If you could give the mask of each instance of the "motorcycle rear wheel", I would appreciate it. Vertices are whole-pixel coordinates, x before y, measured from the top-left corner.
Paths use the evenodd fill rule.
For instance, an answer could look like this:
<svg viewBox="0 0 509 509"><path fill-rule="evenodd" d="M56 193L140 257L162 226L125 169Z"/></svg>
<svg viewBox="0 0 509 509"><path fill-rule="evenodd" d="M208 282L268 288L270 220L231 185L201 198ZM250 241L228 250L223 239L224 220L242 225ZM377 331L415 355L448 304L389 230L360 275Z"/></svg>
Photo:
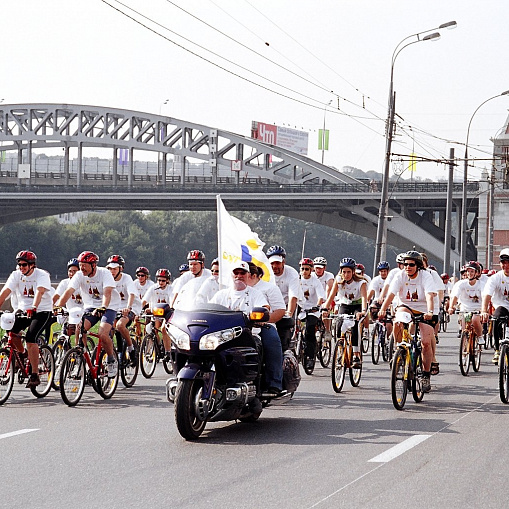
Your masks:
<svg viewBox="0 0 509 509"><path fill-rule="evenodd" d="M198 407L202 392L203 384L201 380L180 380L177 386L174 405L175 419L178 431L184 439L189 441L198 439L204 430L206 425L206 419L200 419Z"/></svg>

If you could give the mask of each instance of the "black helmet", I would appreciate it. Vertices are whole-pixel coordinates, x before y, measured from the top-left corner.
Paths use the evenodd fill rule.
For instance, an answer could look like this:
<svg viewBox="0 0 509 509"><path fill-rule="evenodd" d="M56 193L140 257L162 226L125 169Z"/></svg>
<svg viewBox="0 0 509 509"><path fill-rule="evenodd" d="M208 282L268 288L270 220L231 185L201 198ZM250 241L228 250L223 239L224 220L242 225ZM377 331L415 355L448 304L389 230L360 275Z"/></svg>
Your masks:
<svg viewBox="0 0 509 509"><path fill-rule="evenodd" d="M410 259L415 261L419 269L424 267L423 260L421 253L412 250L405 253L404 252L403 259L405 260Z"/></svg>
<svg viewBox="0 0 509 509"><path fill-rule="evenodd" d="M198 261L203 263L205 260L205 256L203 252L199 250L192 250L188 253L187 257L187 261Z"/></svg>
<svg viewBox="0 0 509 509"><path fill-rule="evenodd" d="M121 255L115 254L109 257L107 261L107 266L110 264L117 264L123 268L125 266L125 262L124 258Z"/></svg>

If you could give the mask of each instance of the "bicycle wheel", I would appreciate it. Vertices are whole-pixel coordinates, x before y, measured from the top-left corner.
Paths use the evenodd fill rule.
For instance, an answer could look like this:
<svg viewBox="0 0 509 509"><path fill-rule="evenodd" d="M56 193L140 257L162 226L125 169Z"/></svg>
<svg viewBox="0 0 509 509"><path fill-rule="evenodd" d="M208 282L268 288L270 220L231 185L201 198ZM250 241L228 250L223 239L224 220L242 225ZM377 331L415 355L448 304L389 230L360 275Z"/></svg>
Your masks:
<svg viewBox="0 0 509 509"><path fill-rule="evenodd" d="M14 356L10 359L11 350L7 348L1 348L0 351L0 405L6 402L9 397L13 387L14 382L15 366Z"/></svg>
<svg viewBox="0 0 509 509"><path fill-rule="evenodd" d="M54 390L59 390L60 382L60 371L62 362L65 354L69 349L68 343L65 342L64 339L59 339L53 344L52 351L54 359L55 369L54 375L52 381L52 386Z"/></svg>
<svg viewBox="0 0 509 509"><path fill-rule="evenodd" d="M388 355L388 359L391 360L393 358L394 354L394 345L395 343L394 336L391 332L389 339L389 341L386 340L387 349Z"/></svg>
<svg viewBox="0 0 509 509"><path fill-rule="evenodd" d="M481 345L479 345L479 340L477 336L478 335L474 335L473 348L473 352L471 355L471 361L474 372L478 372L480 368L482 349Z"/></svg>
<svg viewBox="0 0 509 509"><path fill-rule="evenodd" d="M468 332L463 332L460 341L459 358L459 362L460 370L463 376L467 376L469 371L470 363L470 345L469 347L470 341Z"/></svg>
<svg viewBox="0 0 509 509"><path fill-rule="evenodd" d="M173 374L173 366L171 360L166 360L164 357L162 362L164 370L168 374Z"/></svg>
<svg viewBox="0 0 509 509"><path fill-rule="evenodd" d="M349 376L351 384L353 387L357 387L359 385L361 377L362 371L362 365L358 368L349 367Z"/></svg>
<svg viewBox="0 0 509 509"><path fill-rule="evenodd" d="M369 330L369 326L363 329L362 336L362 343L361 350L362 348L362 353L366 354L369 350L370 338Z"/></svg>
<svg viewBox="0 0 509 509"><path fill-rule="evenodd" d="M502 402L506 404L509 403L509 352L507 344L503 344L500 351L499 366L499 388L500 398Z"/></svg>
<svg viewBox="0 0 509 509"><path fill-rule="evenodd" d="M121 380L125 387L129 388L133 386L137 378L138 374L139 366L139 362L133 362L130 357L130 352L126 349L124 352L123 357L119 364ZM138 352L138 345L134 340L133 345L136 359L139 359Z"/></svg>
<svg viewBox="0 0 509 509"><path fill-rule="evenodd" d="M414 401L418 403L422 401L424 394L422 387L421 379L423 374L422 359L420 354L416 361L415 369L413 374L412 381L411 386L412 384L412 393Z"/></svg>
<svg viewBox="0 0 509 509"><path fill-rule="evenodd" d="M339 339L336 343L332 361L331 371L332 385L334 391L338 393L342 390L344 383L346 368L344 362L344 339Z"/></svg>
<svg viewBox="0 0 509 509"><path fill-rule="evenodd" d="M325 368L329 367L330 363L331 355L331 341L325 337L325 331L317 331L317 345L319 344L320 346L318 350L318 355L319 361L322 367ZM320 335L320 341L318 344L318 335Z"/></svg>
<svg viewBox="0 0 509 509"><path fill-rule="evenodd" d="M374 325L371 337L371 356L373 364L376 365L379 363L380 353L380 339L379 328L377 324Z"/></svg>
<svg viewBox="0 0 509 509"><path fill-rule="evenodd" d="M118 383L118 370L116 376L112 378L108 377L107 364L108 364L106 351L102 350L100 354L99 361L99 366L97 367L96 388L100 396L104 399L108 399L112 397L117 387ZM118 364L118 358L114 352L117 362Z"/></svg>
<svg viewBox="0 0 509 509"><path fill-rule="evenodd" d="M151 378L155 372L157 360L155 338L153 334L150 333L145 335L143 339L140 351L140 368L142 373L145 378Z"/></svg>
<svg viewBox="0 0 509 509"><path fill-rule="evenodd" d="M399 348L394 355L392 360L391 377L391 394L394 407L398 410L403 410L406 401L408 388L408 382L405 375L405 367L407 355L405 348Z"/></svg>
<svg viewBox="0 0 509 509"><path fill-rule="evenodd" d="M61 363L59 387L62 400L69 406L75 406L80 400L84 391L86 375L85 362L81 348L75 347L66 352Z"/></svg>
<svg viewBox="0 0 509 509"><path fill-rule="evenodd" d="M31 391L36 397L41 398L47 395L50 391L52 387L52 383L55 372L55 365L52 351L50 347L46 345L40 347L39 355L38 372L41 384L31 388Z"/></svg>
<svg viewBox="0 0 509 509"><path fill-rule="evenodd" d="M387 338L386 332L386 328L384 326L380 326L378 334L379 334L379 343L382 355L383 361L386 362L390 359L389 352L389 342Z"/></svg>

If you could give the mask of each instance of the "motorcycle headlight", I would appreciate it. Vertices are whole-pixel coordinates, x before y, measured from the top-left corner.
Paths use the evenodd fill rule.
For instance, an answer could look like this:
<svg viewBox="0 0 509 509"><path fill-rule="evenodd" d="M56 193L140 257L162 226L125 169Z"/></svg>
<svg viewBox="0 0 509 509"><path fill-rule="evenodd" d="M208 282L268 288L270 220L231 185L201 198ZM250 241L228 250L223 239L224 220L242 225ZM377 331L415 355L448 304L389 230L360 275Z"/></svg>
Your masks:
<svg viewBox="0 0 509 509"><path fill-rule="evenodd" d="M199 346L200 350L214 350L220 345L235 338L235 331L232 329L224 329L226 330L219 331L205 335L200 339Z"/></svg>
<svg viewBox="0 0 509 509"><path fill-rule="evenodd" d="M190 339L189 335L175 326L170 323L167 328L168 333L172 341L177 348L183 350L190 350Z"/></svg>

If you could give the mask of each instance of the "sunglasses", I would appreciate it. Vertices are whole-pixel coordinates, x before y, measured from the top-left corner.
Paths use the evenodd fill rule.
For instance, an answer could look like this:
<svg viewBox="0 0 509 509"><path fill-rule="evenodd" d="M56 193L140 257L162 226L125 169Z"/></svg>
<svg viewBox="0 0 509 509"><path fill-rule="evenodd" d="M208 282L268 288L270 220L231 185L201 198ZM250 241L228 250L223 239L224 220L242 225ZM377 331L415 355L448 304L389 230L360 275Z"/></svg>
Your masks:
<svg viewBox="0 0 509 509"><path fill-rule="evenodd" d="M26 267L30 264L26 263L18 263L18 265L17 263L18 267Z"/></svg>
<svg viewBox="0 0 509 509"><path fill-rule="evenodd" d="M404 263L404 266L407 267L415 267L416 265L416 263Z"/></svg>
<svg viewBox="0 0 509 509"><path fill-rule="evenodd" d="M157 279L158 282L167 282L167 279Z"/></svg>
<svg viewBox="0 0 509 509"><path fill-rule="evenodd" d="M214 274L219 274L219 270L212 270L211 273Z"/></svg>
<svg viewBox="0 0 509 509"><path fill-rule="evenodd" d="M309 271L312 269L305 267L301 267L301 269L299 270L304 271Z"/></svg>

